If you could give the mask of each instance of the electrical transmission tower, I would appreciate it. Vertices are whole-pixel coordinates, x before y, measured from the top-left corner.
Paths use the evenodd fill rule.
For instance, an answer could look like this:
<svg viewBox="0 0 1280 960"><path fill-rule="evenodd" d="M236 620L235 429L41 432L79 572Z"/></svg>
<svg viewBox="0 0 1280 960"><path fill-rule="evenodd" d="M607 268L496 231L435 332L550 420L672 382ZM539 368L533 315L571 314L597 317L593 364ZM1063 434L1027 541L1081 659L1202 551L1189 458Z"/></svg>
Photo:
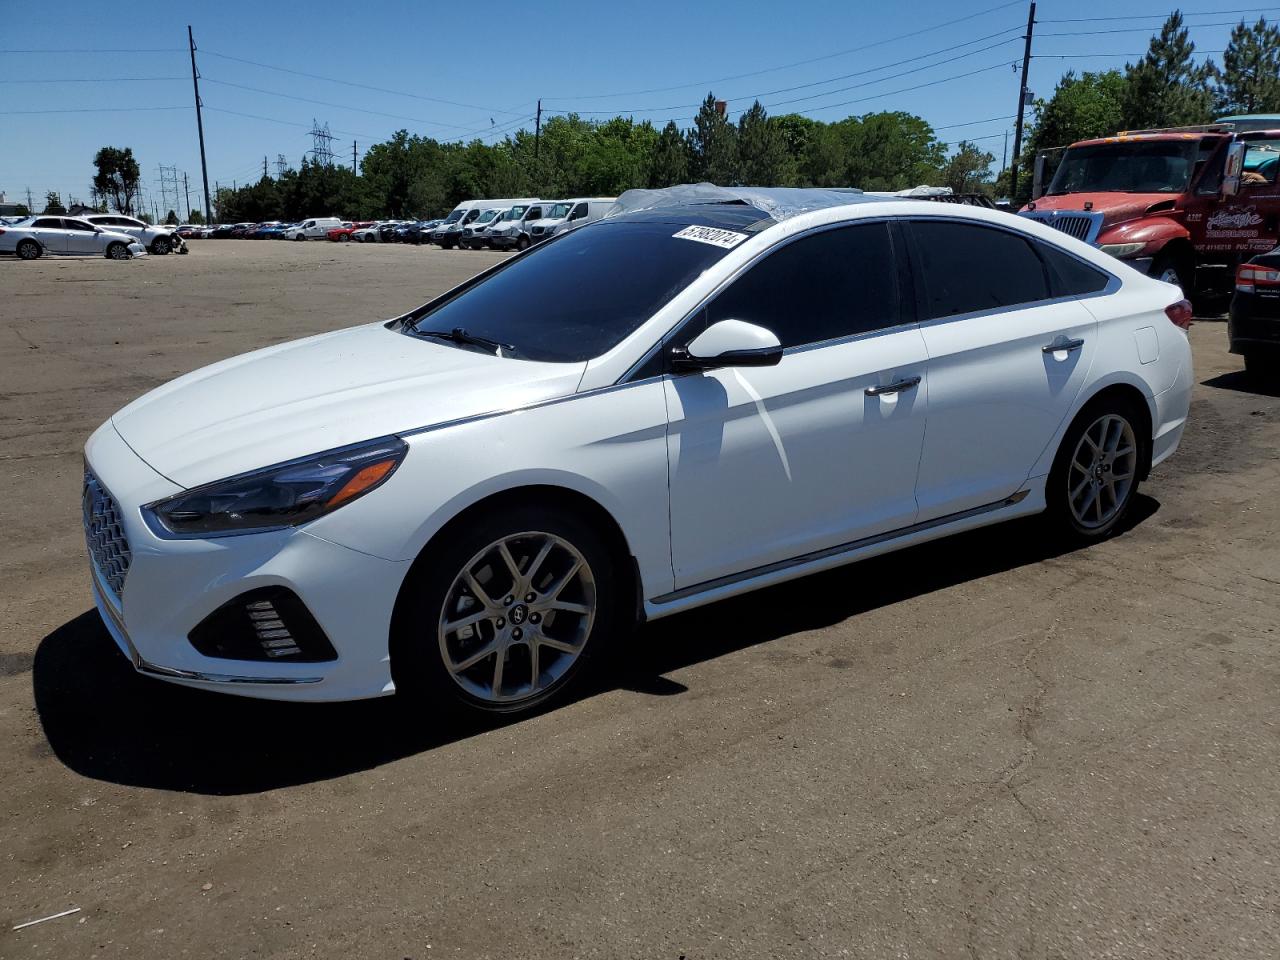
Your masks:
<svg viewBox="0 0 1280 960"><path fill-rule="evenodd" d="M281 179L285 171L288 167L288 161L283 153L277 155L275 163L277 179Z"/></svg>
<svg viewBox="0 0 1280 960"><path fill-rule="evenodd" d="M179 185L180 179L176 165L166 166L162 164L158 166L159 174L159 186L161 197L161 203L164 208L164 216L172 209L175 213L181 208L180 198L181 194Z"/></svg>
<svg viewBox="0 0 1280 960"><path fill-rule="evenodd" d="M329 126L327 122L322 126L313 119L313 126L311 133L313 140L313 148L310 152L315 162L332 167L334 160L332 145L335 138L329 131Z"/></svg>

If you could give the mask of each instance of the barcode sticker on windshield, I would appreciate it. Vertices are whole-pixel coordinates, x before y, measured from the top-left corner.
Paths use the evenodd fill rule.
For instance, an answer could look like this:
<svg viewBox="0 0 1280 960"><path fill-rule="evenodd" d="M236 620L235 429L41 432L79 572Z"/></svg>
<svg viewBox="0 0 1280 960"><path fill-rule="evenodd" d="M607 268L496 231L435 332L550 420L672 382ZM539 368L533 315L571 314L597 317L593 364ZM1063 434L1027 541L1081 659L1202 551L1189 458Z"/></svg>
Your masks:
<svg viewBox="0 0 1280 960"><path fill-rule="evenodd" d="M673 238L680 238L709 244L728 249L737 245L748 238L748 235L727 230L701 226L689 226L673 234Z"/></svg>

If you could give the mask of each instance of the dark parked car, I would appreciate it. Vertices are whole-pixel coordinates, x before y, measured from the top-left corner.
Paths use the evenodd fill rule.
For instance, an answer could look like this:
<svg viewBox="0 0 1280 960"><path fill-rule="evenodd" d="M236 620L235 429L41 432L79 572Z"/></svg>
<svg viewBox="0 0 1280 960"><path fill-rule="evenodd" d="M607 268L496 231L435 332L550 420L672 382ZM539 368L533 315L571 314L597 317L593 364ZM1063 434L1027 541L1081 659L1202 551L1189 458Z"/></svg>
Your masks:
<svg viewBox="0 0 1280 960"><path fill-rule="evenodd" d="M1228 328L1230 352L1243 356L1246 370L1254 376L1275 375L1280 371L1280 246L1270 252L1256 256L1237 268L1234 294L1231 304Z"/></svg>

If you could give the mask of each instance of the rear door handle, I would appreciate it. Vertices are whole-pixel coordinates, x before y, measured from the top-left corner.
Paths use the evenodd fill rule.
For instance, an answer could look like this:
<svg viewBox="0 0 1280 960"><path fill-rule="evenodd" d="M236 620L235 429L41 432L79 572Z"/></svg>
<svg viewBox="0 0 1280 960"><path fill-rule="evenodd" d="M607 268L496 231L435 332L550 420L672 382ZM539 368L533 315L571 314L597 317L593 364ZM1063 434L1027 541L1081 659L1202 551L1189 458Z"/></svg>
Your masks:
<svg viewBox="0 0 1280 960"><path fill-rule="evenodd" d="M1052 354L1060 351L1071 352L1081 349L1084 345L1085 341L1081 338L1061 340L1051 344L1042 347L1042 352L1046 354Z"/></svg>
<svg viewBox="0 0 1280 960"><path fill-rule="evenodd" d="M899 393L913 388L920 383L922 377L916 376L898 380L888 384L869 387L865 389L865 394L869 396L880 396Z"/></svg>

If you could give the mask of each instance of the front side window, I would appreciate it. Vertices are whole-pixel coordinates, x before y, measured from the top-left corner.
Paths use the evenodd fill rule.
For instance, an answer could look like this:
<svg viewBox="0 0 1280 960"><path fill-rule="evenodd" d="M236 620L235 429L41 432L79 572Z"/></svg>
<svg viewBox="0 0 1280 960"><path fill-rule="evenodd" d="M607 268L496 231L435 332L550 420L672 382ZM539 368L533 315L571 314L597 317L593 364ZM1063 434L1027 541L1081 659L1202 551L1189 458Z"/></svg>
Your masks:
<svg viewBox="0 0 1280 960"><path fill-rule="evenodd" d="M66 229L84 232L93 232L95 228L85 221L69 219L65 219L63 222Z"/></svg>
<svg viewBox="0 0 1280 960"><path fill-rule="evenodd" d="M706 324L733 318L765 327L778 337L784 348L820 342L895 326L901 322L896 266L887 223L878 222L829 229L796 240L772 252L736 280L707 307Z"/></svg>
<svg viewBox="0 0 1280 960"><path fill-rule="evenodd" d="M572 213L569 218L572 220L580 219L587 216L588 210L588 204L584 203L580 203L574 208Z"/></svg>
<svg viewBox="0 0 1280 960"><path fill-rule="evenodd" d="M522 359L555 362L580 362L597 357L617 345L728 251L719 247L672 236L689 223L614 221L574 231L540 245L414 321L405 332L422 334L430 330L446 334L455 329L512 347L503 353Z"/></svg>
<svg viewBox="0 0 1280 960"><path fill-rule="evenodd" d="M1262 141L1249 143L1244 154L1241 181L1242 185L1274 184L1280 171L1280 141Z"/></svg>
<svg viewBox="0 0 1280 960"><path fill-rule="evenodd" d="M529 208L527 213L524 219L528 221L533 221L542 218L542 207L534 206Z"/></svg>
<svg viewBox="0 0 1280 960"><path fill-rule="evenodd" d="M970 223L925 220L911 223L924 299L923 319L934 319L963 314L996 310L1049 299L1051 295L1044 265L1027 240L1009 231Z"/></svg>

